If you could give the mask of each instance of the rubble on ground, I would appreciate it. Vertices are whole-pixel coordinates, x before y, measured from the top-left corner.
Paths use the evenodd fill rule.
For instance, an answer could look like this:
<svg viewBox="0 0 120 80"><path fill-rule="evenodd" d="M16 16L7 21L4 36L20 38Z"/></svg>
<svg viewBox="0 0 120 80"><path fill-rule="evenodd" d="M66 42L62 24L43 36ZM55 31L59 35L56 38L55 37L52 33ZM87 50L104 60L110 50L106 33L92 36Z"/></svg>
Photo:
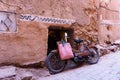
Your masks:
<svg viewBox="0 0 120 80"><path fill-rule="evenodd" d="M16 74L15 69L16 71L16 68L11 66L7 67L1 67L0 70L0 79L3 78L10 77L11 76L15 76Z"/></svg>
<svg viewBox="0 0 120 80"><path fill-rule="evenodd" d="M12 66L1 66L0 69L0 80L35 80L40 77L47 76L51 75L49 73L49 71L48 71L44 68L37 69L35 68L23 68Z"/></svg>
<svg viewBox="0 0 120 80"><path fill-rule="evenodd" d="M115 52L119 50L120 50L120 40L117 40L109 44L99 44L95 46L97 47L100 54L100 55L104 55L110 53L111 52Z"/></svg>

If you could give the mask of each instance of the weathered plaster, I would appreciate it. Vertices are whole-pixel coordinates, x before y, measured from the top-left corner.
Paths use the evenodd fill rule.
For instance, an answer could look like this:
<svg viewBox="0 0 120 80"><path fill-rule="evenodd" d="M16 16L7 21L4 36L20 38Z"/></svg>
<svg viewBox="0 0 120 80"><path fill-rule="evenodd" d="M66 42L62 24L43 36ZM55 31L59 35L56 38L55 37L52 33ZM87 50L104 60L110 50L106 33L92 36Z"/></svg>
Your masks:
<svg viewBox="0 0 120 80"><path fill-rule="evenodd" d="M1 49L0 56L0 63L17 63L22 65L24 64L28 64L35 63L40 61L45 60L47 53L47 49L48 31L48 27L52 25L56 27L60 27L62 26L66 28L73 28L74 30L74 36L77 37L91 40L92 41L97 41L98 24L97 23L98 16L97 11L95 5L96 5L96 1L92 0L30 0L32 1L26 0L0 0L0 10L3 11L9 11L16 12L17 16L17 20L18 32L9 34L3 33L0 34L0 51ZM71 19L76 21L76 23L71 25L61 24L56 24L52 23L50 24L32 21L30 22L24 21L20 21L20 15L22 14L39 15L41 16L57 18L62 19Z"/></svg>

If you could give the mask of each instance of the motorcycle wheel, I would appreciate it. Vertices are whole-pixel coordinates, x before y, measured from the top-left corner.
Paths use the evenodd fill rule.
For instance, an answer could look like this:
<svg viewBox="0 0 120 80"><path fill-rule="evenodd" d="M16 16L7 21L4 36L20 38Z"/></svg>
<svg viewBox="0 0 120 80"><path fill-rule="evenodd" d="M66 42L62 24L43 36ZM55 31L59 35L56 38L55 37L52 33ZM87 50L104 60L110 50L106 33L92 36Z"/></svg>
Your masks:
<svg viewBox="0 0 120 80"><path fill-rule="evenodd" d="M52 74L58 73L64 70L65 66L67 63L67 61L65 60L61 60L59 55L60 54L56 52L52 52L48 54L46 61L46 65L51 75Z"/></svg>
<svg viewBox="0 0 120 80"><path fill-rule="evenodd" d="M90 51L90 55L88 56L87 63L90 64L96 64L99 60L100 57L98 52L96 48L91 48L89 49Z"/></svg>

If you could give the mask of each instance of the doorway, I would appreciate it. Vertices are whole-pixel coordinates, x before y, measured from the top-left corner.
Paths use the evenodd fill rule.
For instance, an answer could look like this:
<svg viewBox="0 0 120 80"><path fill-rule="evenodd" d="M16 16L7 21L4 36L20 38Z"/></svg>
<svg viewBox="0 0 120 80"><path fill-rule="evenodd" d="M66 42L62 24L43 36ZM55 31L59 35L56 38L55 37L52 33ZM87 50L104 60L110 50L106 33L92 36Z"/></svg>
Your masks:
<svg viewBox="0 0 120 80"><path fill-rule="evenodd" d="M67 38L67 42L68 42L72 43L74 35L73 34L73 29L67 28L69 29L64 28L60 28L55 26L51 26L50 28L49 26L48 37L48 45L47 56L49 54L51 50L57 49L57 41L65 40L65 42ZM67 35L66 36L66 34L67 34Z"/></svg>

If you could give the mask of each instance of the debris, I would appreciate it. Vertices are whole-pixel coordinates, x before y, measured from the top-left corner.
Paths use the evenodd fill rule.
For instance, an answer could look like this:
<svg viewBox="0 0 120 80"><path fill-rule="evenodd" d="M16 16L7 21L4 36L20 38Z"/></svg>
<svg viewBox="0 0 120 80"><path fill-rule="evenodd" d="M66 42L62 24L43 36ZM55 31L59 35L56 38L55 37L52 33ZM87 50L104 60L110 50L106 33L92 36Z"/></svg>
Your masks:
<svg viewBox="0 0 120 80"><path fill-rule="evenodd" d="M120 40L117 40L112 43L114 44L120 44Z"/></svg>
<svg viewBox="0 0 120 80"><path fill-rule="evenodd" d="M101 55L104 55L109 53L110 51L107 49L101 49L100 51Z"/></svg>
<svg viewBox="0 0 120 80"><path fill-rule="evenodd" d="M18 72L20 73L16 75L18 76L22 79L20 80L31 80L34 75L33 76L32 72L24 70L25 71Z"/></svg>
<svg viewBox="0 0 120 80"><path fill-rule="evenodd" d="M98 48L98 51L100 55L104 55L109 53L112 52L116 52L118 49L119 51L120 45L118 45L111 43L112 44L107 44L109 45L105 44L103 45L99 44L95 46Z"/></svg>
<svg viewBox="0 0 120 80"><path fill-rule="evenodd" d="M31 80L32 78L32 76L28 76L26 77L25 77L21 80Z"/></svg>
<svg viewBox="0 0 120 80"><path fill-rule="evenodd" d="M110 46L107 48L107 49L113 52L114 52L118 50L118 46L114 45Z"/></svg>
<svg viewBox="0 0 120 80"><path fill-rule="evenodd" d="M16 68L12 66L8 66L8 67L1 68L0 71L0 78L4 78L12 76L15 76L16 74L15 69L16 71Z"/></svg>
<svg viewBox="0 0 120 80"><path fill-rule="evenodd" d="M100 56L108 53L107 52L105 49L106 48L100 45L96 45L97 48Z"/></svg>

